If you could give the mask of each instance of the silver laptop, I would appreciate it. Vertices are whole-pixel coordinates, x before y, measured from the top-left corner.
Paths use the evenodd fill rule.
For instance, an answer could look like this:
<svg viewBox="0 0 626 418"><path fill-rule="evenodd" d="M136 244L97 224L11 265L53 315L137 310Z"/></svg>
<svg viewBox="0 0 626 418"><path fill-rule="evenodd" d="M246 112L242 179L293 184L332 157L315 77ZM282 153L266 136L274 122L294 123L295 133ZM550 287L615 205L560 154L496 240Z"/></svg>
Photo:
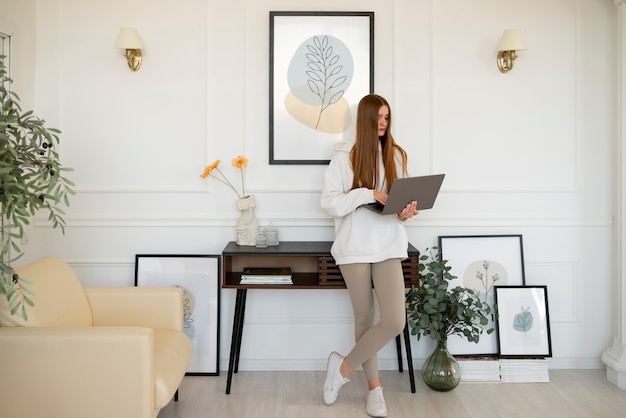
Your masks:
<svg viewBox="0 0 626 418"><path fill-rule="evenodd" d="M362 205L366 208L383 215L396 214L402 211L408 203L415 200L417 203L417 210L423 210L432 208L437 197L444 178L445 174L430 175L414 177L400 178L394 180L388 194L387 203L384 205L378 202Z"/></svg>

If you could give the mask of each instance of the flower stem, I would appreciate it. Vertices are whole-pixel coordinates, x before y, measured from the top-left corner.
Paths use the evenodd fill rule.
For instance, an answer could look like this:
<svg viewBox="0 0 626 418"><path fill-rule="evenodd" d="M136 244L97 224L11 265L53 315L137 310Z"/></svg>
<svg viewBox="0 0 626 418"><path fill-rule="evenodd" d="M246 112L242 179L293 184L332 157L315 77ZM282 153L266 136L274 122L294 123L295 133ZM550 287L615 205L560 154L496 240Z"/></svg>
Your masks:
<svg viewBox="0 0 626 418"><path fill-rule="evenodd" d="M236 193L239 198L243 198L242 197L238 192L237 190L222 172L219 168L215 169L219 172L223 179L221 179L218 177L211 174L210 176L221 182L229 187Z"/></svg>
<svg viewBox="0 0 626 418"><path fill-rule="evenodd" d="M242 193L244 197L246 195L245 192L244 173L243 170L245 169L241 168L241 175Z"/></svg>

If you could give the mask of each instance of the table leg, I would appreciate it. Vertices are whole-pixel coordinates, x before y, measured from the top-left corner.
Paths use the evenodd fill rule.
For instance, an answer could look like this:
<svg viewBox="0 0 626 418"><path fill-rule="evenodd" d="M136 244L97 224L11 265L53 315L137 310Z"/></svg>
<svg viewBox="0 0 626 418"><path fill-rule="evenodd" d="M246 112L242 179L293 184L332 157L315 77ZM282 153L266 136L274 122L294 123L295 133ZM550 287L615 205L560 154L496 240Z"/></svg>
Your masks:
<svg viewBox="0 0 626 418"><path fill-rule="evenodd" d="M396 336L396 349L397 353L398 365L399 372L403 373L403 365L401 347L401 339L400 334Z"/></svg>
<svg viewBox="0 0 626 418"><path fill-rule="evenodd" d="M239 364L241 345L242 338L245 314L246 303L247 293L247 289L241 289L242 293L242 300L240 308L239 321L239 333L237 339L237 344L235 358L234 369L234 373L237 373Z"/></svg>
<svg viewBox="0 0 626 418"><path fill-rule="evenodd" d="M243 325L242 311L242 307L245 303L245 289L237 289L235 309L234 310L233 327L231 339L231 345L229 361L229 365L227 379L226 394L230 394L233 373L235 365L235 360L238 355L238 347L240 347L241 329Z"/></svg>
<svg viewBox="0 0 626 418"><path fill-rule="evenodd" d="M407 360L407 367L409 371L411 390L412 394L416 392L414 372L413 364L412 359L412 353L410 341L410 335L408 321L403 331L404 337L405 345Z"/></svg>

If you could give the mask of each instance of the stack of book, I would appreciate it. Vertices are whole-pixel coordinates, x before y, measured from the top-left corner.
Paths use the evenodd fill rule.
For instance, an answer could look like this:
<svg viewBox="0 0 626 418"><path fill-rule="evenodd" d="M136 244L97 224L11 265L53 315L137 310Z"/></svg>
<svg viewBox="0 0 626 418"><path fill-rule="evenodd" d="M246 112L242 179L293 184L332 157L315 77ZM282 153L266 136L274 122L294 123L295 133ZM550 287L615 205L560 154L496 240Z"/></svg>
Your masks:
<svg viewBox="0 0 626 418"><path fill-rule="evenodd" d="M501 379L502 383L531 382L549 382L549 374L547 360L544 358L539 358L535 359L529 358L527 359L500 359Z"/></svg>
<svg viewBox="0 0 626 418"><path fill-rule="evenodd" d="M455 358L459 364L461 372L461 382L500 382L500 363L497 356L455 356Z"/></svg>
<svg viewBox="0 0 626 418"><path fill-rule="evenodd" d="M273 285L280 284L284 284L288 285L293 284L292 279L291 271L289 267L245 267L241 276L240 284L269 284Z"/></svg>

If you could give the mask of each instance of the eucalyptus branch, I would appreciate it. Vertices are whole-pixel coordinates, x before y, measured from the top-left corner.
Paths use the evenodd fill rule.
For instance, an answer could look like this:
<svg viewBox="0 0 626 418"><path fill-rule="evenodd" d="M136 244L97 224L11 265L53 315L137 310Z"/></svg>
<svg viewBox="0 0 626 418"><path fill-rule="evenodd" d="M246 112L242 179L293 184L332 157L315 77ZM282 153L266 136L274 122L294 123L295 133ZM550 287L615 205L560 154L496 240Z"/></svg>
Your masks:
<svg viewBox="0 0 626 418"><path fill-rule="evenodd" d="M457 277L450 273L451 268L446 260L442 260L437 248L428 249L420 256L419 269L420 273L418 285L411 288L407 294L406 299L409 325L412 329L412 334L417 336L418 340L423 336L427 335L437 341L446 340L449 335L459 335L471 342L478 342L481 334L486 331L489 335L493 332L494 328L484 329L489 322L489 317L492 313L490 306L479 298L475 290L458 286L450 289L450 281Z"/></svg>

